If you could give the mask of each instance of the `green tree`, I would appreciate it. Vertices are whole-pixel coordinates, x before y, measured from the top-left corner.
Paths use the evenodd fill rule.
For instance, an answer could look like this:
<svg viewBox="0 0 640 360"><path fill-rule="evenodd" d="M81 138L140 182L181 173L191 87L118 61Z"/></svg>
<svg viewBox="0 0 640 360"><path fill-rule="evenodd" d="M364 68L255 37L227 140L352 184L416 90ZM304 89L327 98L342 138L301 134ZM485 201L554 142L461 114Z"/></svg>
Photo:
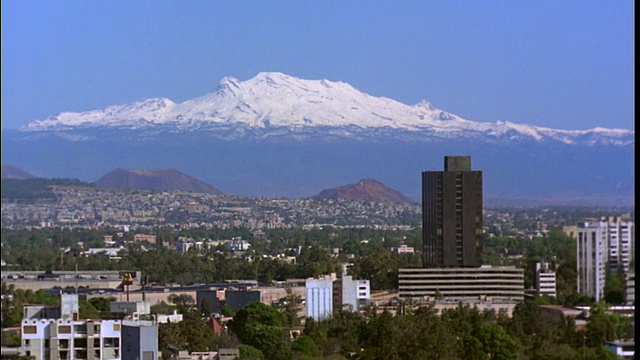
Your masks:
<svg viewBox="0 0 640 360"><path fill-rule="evenodd" d="M203 299L200 305L202 316L206 317L210 317L212 312L208 302L207 299Z"/></svg>
<svg viewBox="0 0 640 360"><path fill-rule="evenodd" d="M302 335L292 343L291 349L295 352L299 352L305 355L310 356L318 356L322 355L322 354L317 344L313 340L312 338L306 335Z"/></svg>
<svg viewBox="0 0 640 360"><path fill-rule="evenodd" d="M231 321L230 320L227 324L231 332L237 335L240 340L245 344L253 346L262 352L267 358L274 359L288 359L291 354L287 343L284 342L283 332L281 328L284 322L284 315L277 310L261 302L254 302L239 310Z"/></svg>
<svg viewBox="0 0 640 360"><path fill-rule="evenodd" d="M516 359L518 354L519 346L518 341L507 334L501 326L494 324L482 324L479 328L472 331L471 335L479 340L483 347L483 351L488 354L491 359Z"/></svg>
<svg viewBox="0 0 640 360"><path fill-rule="evenodd" d="M264 356L262 352L254 347L249 345L245 345L243 344L238 346L239 351L240 355L240 360L260 360L264 359Z"/></svg>
<svg viewBox="0 0 640 360"><path fill-rule="evenodd" d="M605 342L614 340L618 337L620 320L619 315L609 312L609 307L606 303L600 302L596 302L590 307L589 316L587 320L587 330L586 334L587 338L587 344L591 347L596 347L603 346Z"/></svg>
<svg viewBox="0 0 640 360"><path fill-rule="evenodd" d="M79 317L82 319L100 319L100 312L88 301L80 300L79 303Z"/></svg>
<svg viewBox="0 0 640 360"><path fill-rule="evenodd" d="M625 300L625 288L624 277L613 274L611 274L606 277L604 289L604 298L607 303L613 305L620 305L624 304Z"/></svg>
<svg viewBox="0 0 640 360"><path fill-rule="evenodd" d="M371 284L372 290L380 290L393 289L397 288L398 268L398 262L390 252L383 248L375 248L371 253L356 260L349 273L356 278L369 280Z"/></svg>

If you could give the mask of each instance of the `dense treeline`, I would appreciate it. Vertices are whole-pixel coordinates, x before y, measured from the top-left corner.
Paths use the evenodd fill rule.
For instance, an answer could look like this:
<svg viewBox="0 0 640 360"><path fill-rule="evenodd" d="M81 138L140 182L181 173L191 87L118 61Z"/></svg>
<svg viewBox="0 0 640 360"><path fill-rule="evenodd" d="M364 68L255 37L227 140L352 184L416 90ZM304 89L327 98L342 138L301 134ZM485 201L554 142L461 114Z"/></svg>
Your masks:
<svg viewBox="0 0 640 360"><path fill-rule="evenodd" d="M35 202L48 202L55 201L55 195L52 190L52 186L76 186L89 187L94 186L76 179L69 179L55 178L51 179L45 178L30 178L28 179L1 179L0 183L1 189L1 196L3 200L32 203Z"/></svg>
<svg viewBox="0 0 640 360"><path fill-rule="evenodd" d="M156 229L157 239L171 247L164 247L131 242L133 235L126 232L119 238L117 229L99 231L83 229L44 229L31 231L2 229L3 260L12 265L15 270L66 271L81 270L140 270L152 282L160 284L175 283L186 285L197 283L217 282L232 279L256 280L266 284L292 278L302 278L342 271L341 264L352 263L347 273L357 278L370 280L373 290L396 289L398 268L422 266L418 254L393 254L388 249L401 243L416 244L420 238L420 230L399 232L364 229L352 229L266 230L264 236L256 237L247 229L209 229L199 228L182 231L164 227ZM557 272L557 303L569 306L590 304L594 300L576 293L576 270L574 241L560 231L550 231L547 236L523 240L507 237L485 237L483 256L485 263L497 265L514 265L525 270L525 288L533 288L535 281L535 263L544 258ZM241 236L252 244L251 250L241 255L232 253L222 245L200 254L193 252L182 255L173 250L173 244L178 236L218 240ZM114 261L100 254L84 256L80 253L87 248L104 246L102 234L112 235L117 239L127 241L126 251L120 251L121 260ZM611 304L623 303L624 283L619 277L611 276L607 280L605 298ZM294 263L280 259L274 259L263 256L281 254L293 256L299 251ZM510 259L509 254L524 254ZM332 251L336 248L340 250L338 256ZM179 273L173 269L183 269Z"/></svg>
<svg viewBox="0 0 640 360"><path fill-rule="evenodd" d="M186 320L181 323L159 325L159 347L166 352L170 344L183 344L190 351L216 350L217 348L241 346L246 354L240 358L275 359L509 359L615 359L603 346L605 341L632 336L629 320L606 312L607 306L601 303L594 303L585 330L578 331L573 321L554 318L540 309L541 300L527 300L516 307L512 318L489 311L482 311L463 305L443 311L440 317L430 305L410 309L404 314L395 316L388 312L377 313L372 307L365 316L345 310L335 312L332 318L318 321L308 318L299 337L290 338L286 316L274 308L258 302L245 306L236 313L233 320L227 324L229 332L214 337L197 312L183 308Z"/></svg>
<svg viewBox="0 0 640 360"><path fill-rule="evenodd" d="M246 229L227 230L213 229L194 229L180 233L164 228L157 231L159 241L171 245L179 235L198 239L205 238L216 240L240 236L251 241L251 250L241 255L233 254L224 245L209 249L201 254L192 252L182 255L170 248L137 243L128 243L126 250L120 252L121 260L113 261L100 254L81 256L81 252L87 248L104 246L101 231L80 229L48 229L25 231L2 229L3 259L16 270L73 271L77 264L78 270L139 270L149 277L149 281L162 284L171 283L188 284L219 281L231 279L252 279L264 283L291 278L301 278L342 271L340 263L354 261L351 272L355 277L370 278L375 289L391 289L397 286L397 267L420 266L418 255L394 255L384 248L399 245L401 240L417 237L415 232L394 233L389 231L377 231L366 229L355 229L301 230L288 232L280 230L268 231L263 238L257 239ZM274 259L263 256L279 254L295 255L299 251L294 263L280 259ZM132 234L123 234L122 240L132 240ZM341 250L339 255L332 253L334 248ZM354 259L350 260L346 253L353 254ZM117 234L116 230L105 233ZM69 247L69 252L61 250ZM183 269L176 273L175 268Z"/></svg>

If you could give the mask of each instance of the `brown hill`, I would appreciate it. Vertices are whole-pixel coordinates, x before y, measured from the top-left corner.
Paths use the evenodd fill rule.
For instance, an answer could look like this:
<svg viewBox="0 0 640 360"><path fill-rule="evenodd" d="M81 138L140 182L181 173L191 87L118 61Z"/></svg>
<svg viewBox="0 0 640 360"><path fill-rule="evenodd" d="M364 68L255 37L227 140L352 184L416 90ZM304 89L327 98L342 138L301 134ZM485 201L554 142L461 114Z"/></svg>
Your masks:
<svg viewBox="0 0 640 360"><path fill-rule="evenodd" d="M414 201L397 191L392 189L377 181L372 179L364 179L355 184L351 184L336 188L323 190L314 198L327 199L342 199L360 201L388 202L401 203L414 203Z"/></svg>
<svg viewBox="0 0 640 360"><path fill-rule="evenodd" d="M101 178L95 183L101 188L140 189L162 191L181 191L222 195L224 193L212 186L185 174L173 169L139 170L128 170L119 168L108 173Z"/></svg>
<svg viewBox="0 0 640 360"><path fill-rule="evenodd" d="M19 180L32 178L35 177L31 174L23 170L13 166L3 165L1 167L1 178L4 179L19 179Z"/></svg>

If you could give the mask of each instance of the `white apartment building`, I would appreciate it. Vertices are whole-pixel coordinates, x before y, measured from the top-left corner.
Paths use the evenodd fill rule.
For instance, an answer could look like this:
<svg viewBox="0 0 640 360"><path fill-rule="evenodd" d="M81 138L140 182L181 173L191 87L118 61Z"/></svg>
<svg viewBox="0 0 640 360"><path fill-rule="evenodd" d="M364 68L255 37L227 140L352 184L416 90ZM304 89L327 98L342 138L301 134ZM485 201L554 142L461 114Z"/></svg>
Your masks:
<svg viewBox="0 0 640 360"><path fill-rule="evenodd" d="M615 274L623 275L628 273L630 265L633 260L634 252L634 226L633 222L627 221L623 221L617 217L610 217L606 219L606 225L608 229L609 263L609 272Z"/></svg>
<svg viewBox="0 0 640 360"><path fill-rule="evenodd" d="M556 273L549 268L548 264L543 261L536 263L536 296L541 296L546 295L556 297Z"/></svg>
<svg viewBox="0 0 640 360"><path fill-rule="evenodd" d="M32 357L37 360L46 359L90 360L94 359L123 360L133 359L144 360L158 360L157 326L155 321L135 320L100 320L78 319L78 300L77 295L68 295L62 294L60 307L44 306L26 306L22 326L22 344L21 355ZM53 313L57 318L49 318Z"/></svg>
<svg viewBox="0 0 640 360"><path fill-rule="evenodd" d="M634 234L634 223L614 217L608 217L598 221L586 222L572 229L571 234L576 239L577 277L577 292L594 297L597 301L603 299L606 274L615 274L624 276L628 274L634 258L635 239Z"/></svg>
<svg viewBox="0 0 640 360"><path fill-rule="evenodd" d="M360 311L371 303L370 280L354 280L351 276L343 275L342 278L335 280L333 288L334 292L333 296L334 300L334 310L343 309L346 305L352 311Z"/></svg>
<svg viewBox="0 0 640 360"><path fill-rule="evenodd" d="M598 301L604 297L604 287L607 270L608 244L607 238L608 230L605 222L597 221L599 222L586 223L581 227L577 227L577 251L576 255L577 265L577 292L593 297Z"/></svg>
<svg viewBox="0 0 640 360"><path fill-rule="evenodd" d="M316 320L320 320L331 317L333 312L333 282L336 278L334 273L330 276L327 276L320 278L307 279L305 283L306 289L306 296L305 300L306 310L306 317L310 317Z"/></svg>

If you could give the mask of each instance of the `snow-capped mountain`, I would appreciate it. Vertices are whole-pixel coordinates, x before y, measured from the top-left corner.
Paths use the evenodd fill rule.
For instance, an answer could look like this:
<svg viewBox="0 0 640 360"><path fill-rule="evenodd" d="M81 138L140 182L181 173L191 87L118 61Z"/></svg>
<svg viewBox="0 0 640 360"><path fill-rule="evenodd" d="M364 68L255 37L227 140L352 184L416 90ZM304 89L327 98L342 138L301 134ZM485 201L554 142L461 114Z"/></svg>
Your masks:
<svg viewBox="0 0 640 360"><path fill-rule="evenodd" d="M518 124L506 121L486 122L474 122L436 108L426 101L413 105L407 105L388 98L371 96L356 89L347 83L324 80L305 80L274 72L264 72L244 82L229 76L222 79L216 90L200 97L177 104L167 98L149 99L128 104L110 106L104 109L78 113L64 112L50 118L35 121L23 127L23 131L70 130L104 127L138 129L160 129L171 132L198 131L219 132L230 138L253 130L261 137L289 135L300 138L316 132L327 133L335 137L358 138L373 134L377 136L394 135L421 141L437 139L474 139L488 142L520 140L541 142L551 141L577 145L628 145L633 143L634 132L620 129L562 130Z"/></svg>

